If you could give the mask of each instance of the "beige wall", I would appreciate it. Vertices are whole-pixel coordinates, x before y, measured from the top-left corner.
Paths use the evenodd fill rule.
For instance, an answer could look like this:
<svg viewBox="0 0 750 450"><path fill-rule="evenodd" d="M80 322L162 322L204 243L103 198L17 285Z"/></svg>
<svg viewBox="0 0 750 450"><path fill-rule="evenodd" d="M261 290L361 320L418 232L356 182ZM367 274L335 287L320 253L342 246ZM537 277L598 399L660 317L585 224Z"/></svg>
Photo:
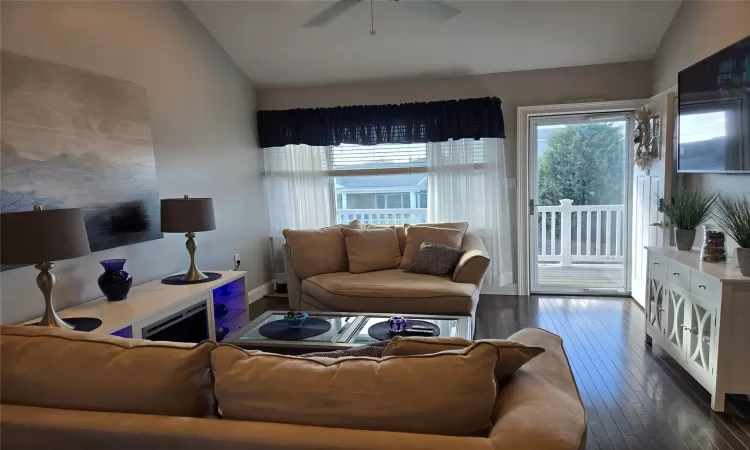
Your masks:
<svg viewBox="0 0 750 450"><path fill-rule="evenodd" d="M653 95L659 93L677 84L677 76L678 72L725 47L750 35L750 1L683 1L662 39L654 58Z"/></svg>
<svg viewBox="0 0 750 450"><path fill-rule="evenodd" d="M679 71L742 39L750 34L750 1L686 1L682 3L661 42L654 59L654 83L652 92L656 94L677 84L677 75ZM742 194L750 196L750 175L689 174L683 177L685 184L691 187L700 187L716 189L727 194Z"/></svg>
<svg viewBox="0 0 750 450"><path fill-rule="evenodd" d="M634 62L542 70L525 71L439 79L346 85L332 87L280 88L258 89L257 108L263 110L415 102L494 96L501 99L507 138L505 147L507 154L506 160L508 176L514 178L516 173L516 129L517 107L537 105L558 104L570 101L593 100L619 100L649 98L651 91L651 62ZM516 243L516 190L512 189L510 193L512 242ZM514 244L513 257L515 274L516 257Z"/></svg>
<svg viewBox="0 0 750 450"><path fill-rule="evenodd" d="M198 263L204 269L229 269L233 264L232 253L241 253L243 269L249 271L249 288L254 288L271 278L266 269L267 222L261 178L261 162L254 129L254 86L182 3L111 2L49 3L5 1L2 5L2 49L67 65L139 84L147 90L158 180L161 197L188 195L214 197L218 231L199 234ZM102 270L97 261L120 256L129 260L126 266L137 285L184 269L188 263L182 235L166 235L164 239L108 250L57 264L58 285L55 294L55 303L60 308L101 296L96 280ZM32 266L0 273L2 298L0 305L1 323L14 323L32 318L43 313L43 301L34 281L37 272Z"/></svg>

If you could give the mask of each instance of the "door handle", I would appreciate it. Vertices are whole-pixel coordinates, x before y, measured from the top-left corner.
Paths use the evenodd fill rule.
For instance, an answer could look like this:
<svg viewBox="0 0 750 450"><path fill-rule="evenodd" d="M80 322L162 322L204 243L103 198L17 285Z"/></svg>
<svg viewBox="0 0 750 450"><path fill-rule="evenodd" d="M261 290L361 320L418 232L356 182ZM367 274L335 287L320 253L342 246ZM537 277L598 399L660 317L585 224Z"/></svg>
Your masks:
<svg viewBox="0 0 750 450"><path fill-rule="evenodd" d="M664 223L661 221L657 222L655 222L650 224L650 226L662 228L664 227Z"/></svg>

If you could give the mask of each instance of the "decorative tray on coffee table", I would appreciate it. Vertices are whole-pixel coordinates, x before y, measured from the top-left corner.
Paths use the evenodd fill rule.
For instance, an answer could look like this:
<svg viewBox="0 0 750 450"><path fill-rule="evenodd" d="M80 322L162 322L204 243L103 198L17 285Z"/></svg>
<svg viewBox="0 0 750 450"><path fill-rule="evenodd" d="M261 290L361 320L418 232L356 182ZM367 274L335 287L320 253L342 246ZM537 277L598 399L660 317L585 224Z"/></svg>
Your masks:
<svg viewBox="0 0 750 450"><path fill-rule="evenodd" d="M229 343L248 349L266 349L270 351L289 353L322 350L335 350L376 343L381 341L371 335L370 328L385 327L388 333L383 339L390 339L395 336L454 336L471 338L473 329L472 318L467 316L409 315L403 315L407 320L407 329L413 329L412 333L391 333L387 325L388 318L395 314L328 312L309 312L309 320L314 318L324 320L330 323L330 329L314 336L295 338L291 336L280 339L269 339L260 332L261 327L283 319L285 311L268 311L244 327L226 337L222 342ZM421 326L428 327L434 330L429 333L419 332Z"/></svg>

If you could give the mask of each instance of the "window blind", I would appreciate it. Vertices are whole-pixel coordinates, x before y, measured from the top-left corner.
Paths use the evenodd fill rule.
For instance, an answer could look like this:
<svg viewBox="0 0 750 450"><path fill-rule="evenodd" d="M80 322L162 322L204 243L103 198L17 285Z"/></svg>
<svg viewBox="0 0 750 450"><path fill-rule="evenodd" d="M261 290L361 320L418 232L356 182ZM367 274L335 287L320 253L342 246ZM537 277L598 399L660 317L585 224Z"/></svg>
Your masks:
<svg viewBox="0 0 750 450"><path fill-rule="evenodd" d="M307 147L307 152L290 161L285 152L299 152L299 149L290 149L289 146L268 148L265 153L266 174L292 172L300 170L295 165L302 163L306 167L306 171L325 172L332 176L380 175L396 174L427 173L427 146L436 144L417 143L415 144L382 144L367 146L352 144L324 147ZM451 146L451 142L439 143L441 147L440 152L431 152L431 157L439 159L444 170L450 166L473 165L479 167L483 162L484 153L482 140L467 140L461 140L464 150L458 156Z"/></svg>

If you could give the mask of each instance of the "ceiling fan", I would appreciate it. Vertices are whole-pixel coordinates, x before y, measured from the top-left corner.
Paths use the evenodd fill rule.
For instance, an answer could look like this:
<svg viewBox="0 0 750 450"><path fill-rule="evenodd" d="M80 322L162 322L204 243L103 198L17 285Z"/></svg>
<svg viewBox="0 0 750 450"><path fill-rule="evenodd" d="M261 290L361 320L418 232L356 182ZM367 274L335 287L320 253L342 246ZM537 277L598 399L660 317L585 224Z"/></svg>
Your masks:
<svg viewBox="0 0 750 450"><path fill-rule="evenodd" d="M460 10L441 1L421 0L392 0L393 3L399 3L403 4L412 10L425 16L437 21L445 21L459 14ZM328 7L312 18L303 24L303 27L320 27L325 25L354 6L364 0L338 0L332 5Z"/></svg>

